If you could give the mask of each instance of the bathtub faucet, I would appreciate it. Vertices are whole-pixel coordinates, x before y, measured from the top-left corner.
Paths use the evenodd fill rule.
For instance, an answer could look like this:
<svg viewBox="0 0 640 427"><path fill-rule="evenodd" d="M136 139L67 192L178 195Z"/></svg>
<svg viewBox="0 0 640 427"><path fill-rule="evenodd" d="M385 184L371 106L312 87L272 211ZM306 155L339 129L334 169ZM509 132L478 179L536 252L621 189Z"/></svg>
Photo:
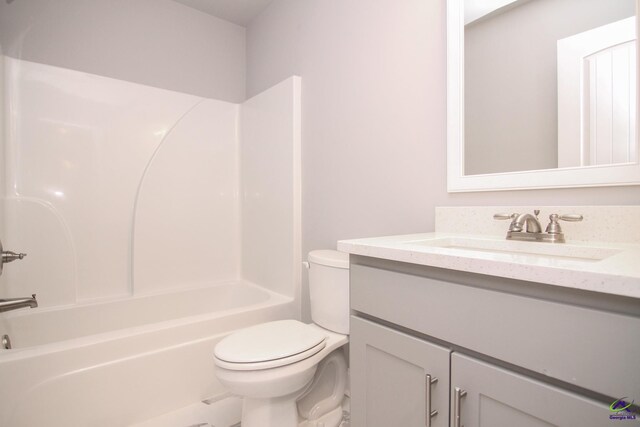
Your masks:
<svg viewBox="0 0 640 427"><path fill-rule="evenodd" d="M36 299L36 294L32 294L33 297L0 299L0 312L5 312L18 309L27 307L32 308L38 307L38 303Z"/></svg>

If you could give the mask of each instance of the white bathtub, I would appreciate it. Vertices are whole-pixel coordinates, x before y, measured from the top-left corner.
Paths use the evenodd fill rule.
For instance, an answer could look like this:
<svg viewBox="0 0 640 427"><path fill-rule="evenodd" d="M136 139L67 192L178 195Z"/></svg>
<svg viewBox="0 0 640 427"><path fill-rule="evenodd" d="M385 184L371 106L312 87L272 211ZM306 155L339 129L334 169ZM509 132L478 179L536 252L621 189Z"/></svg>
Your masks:
<svg viewBox="0 0 640 427"><path fill-rule="evenodd" d="M273 293L255 285L239 282L177 292L59 308L26 310L0 315L0 334L9 334L14 349L0 351L0 427L76 426L109 427L126 426L226 392L215 378L212 358L214 345L224 336L233 330L266 321L293 317L294 307L292 299Z"/></svg>

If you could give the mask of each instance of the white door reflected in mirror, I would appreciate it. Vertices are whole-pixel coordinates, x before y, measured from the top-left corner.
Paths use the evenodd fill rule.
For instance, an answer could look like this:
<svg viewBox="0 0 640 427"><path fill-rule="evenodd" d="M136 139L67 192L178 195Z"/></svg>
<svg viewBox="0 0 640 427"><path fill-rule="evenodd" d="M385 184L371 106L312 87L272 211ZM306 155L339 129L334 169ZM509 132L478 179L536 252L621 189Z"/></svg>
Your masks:
<svg viewBox="0 0 640 427"><path fill-rule="evenodd" d="M624 163L637 161L636 132L636 35L634 18L627 18L558 41L558 167L568 167Z"/></svg>

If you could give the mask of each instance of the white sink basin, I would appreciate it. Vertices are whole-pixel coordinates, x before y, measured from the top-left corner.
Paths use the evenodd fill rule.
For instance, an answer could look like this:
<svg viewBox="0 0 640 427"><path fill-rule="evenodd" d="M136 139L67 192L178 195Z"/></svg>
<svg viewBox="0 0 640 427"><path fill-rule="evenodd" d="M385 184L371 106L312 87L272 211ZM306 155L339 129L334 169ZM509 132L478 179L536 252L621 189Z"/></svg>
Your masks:
<svg viewBox="0 0 640 427"><path fill-rule="evenodd" d="M409 241L404 243L426 247L433 247L478 252L519 255L528 255L547 258L586 261L600 261L621 252L621 249L562 243L527 242L519 241L458 237L434 238L433 239Z"/></svg>

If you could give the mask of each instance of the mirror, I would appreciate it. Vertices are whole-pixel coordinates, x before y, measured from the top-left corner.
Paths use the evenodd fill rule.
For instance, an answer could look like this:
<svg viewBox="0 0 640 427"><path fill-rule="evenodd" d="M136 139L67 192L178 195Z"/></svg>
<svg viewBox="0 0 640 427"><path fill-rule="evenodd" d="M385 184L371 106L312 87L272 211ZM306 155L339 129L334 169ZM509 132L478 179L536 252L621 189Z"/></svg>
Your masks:
<svg viewBox="0 0 640 427"><path fill-rule="evenodd" d="M638 0L448 0L448 191L483 191L490 190L640 184L640 171L637 128L638 85L636 29Z"/></svg>

